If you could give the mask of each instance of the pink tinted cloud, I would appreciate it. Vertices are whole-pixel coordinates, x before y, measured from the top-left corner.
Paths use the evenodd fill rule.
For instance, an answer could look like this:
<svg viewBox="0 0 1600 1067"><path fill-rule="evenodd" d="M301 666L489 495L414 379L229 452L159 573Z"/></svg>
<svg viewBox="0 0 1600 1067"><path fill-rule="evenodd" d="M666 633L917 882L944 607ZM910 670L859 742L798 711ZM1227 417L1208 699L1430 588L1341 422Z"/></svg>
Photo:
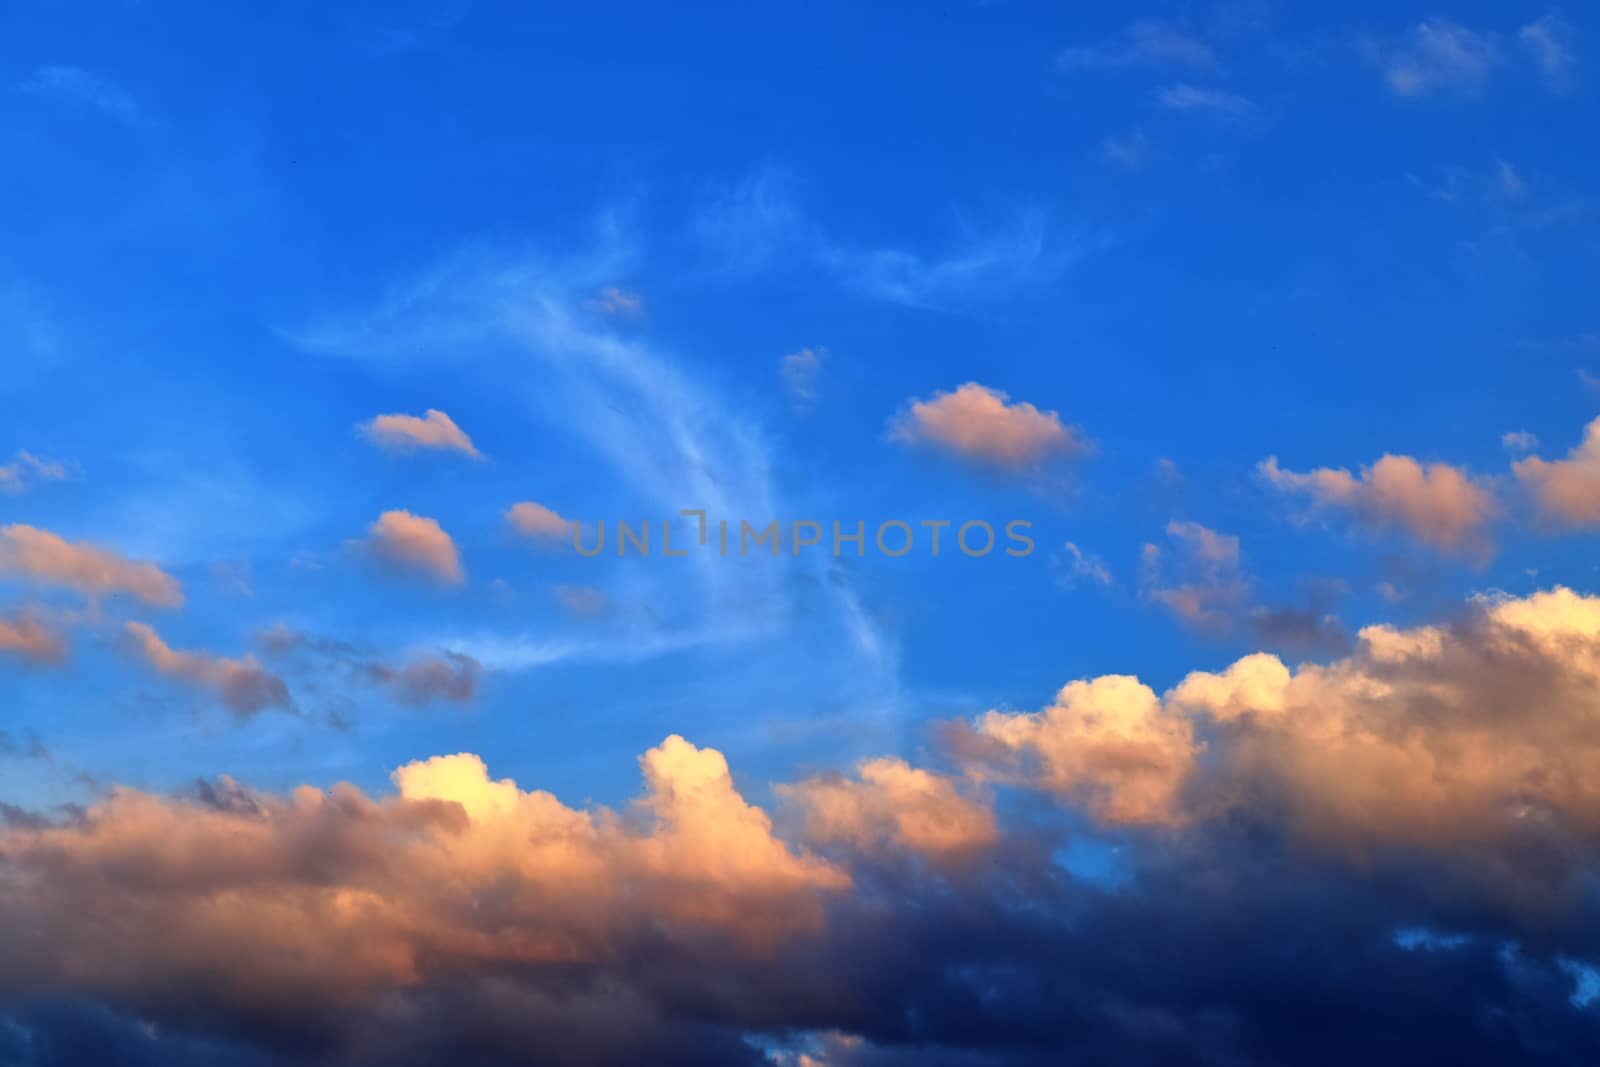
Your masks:
<svg viewBox="0 0 1600 1067"><path fill-rule="evenodd" d="M457 546L435 519L413 514L407 510L396 509L385 512L370 526L366 545L375 556L401 570L424 574L447 584L459 585L466 581Z"/></svg>
<svg viewBox="0 0 1600 1067"><path fill-rule="evenodd" d="M400 452L428 449L457 451L477 459L484 458L470 438L446 413L436 409L428 409L423 417L401 414L382 414L361 426L362 431L374 444L386 450Z"/></svg>
<svg viewBox="0 0 1600 1067"><path fill-rule="evenodd" d="M1002 468L1029 467L1052 455L1073 456L1085 452L1089 445L1078 428L1064 424L1057 412L1043 411L1028 402L1010 402L1007 394L971 381L950 392L936 394L925 400L917 400L891 423L890 439L900 442L929 445L960 456Z"/></svg>
<svg viewBox="0 0 1600 1067"><path fill-rule="evenodd" d="M0 527L0 573L9 573L43 584L63 586L88 597L124 593L153 606L174 607L183 604L183 595L178 580L151 563L132 561L103 548L83 542L69 542L52 532L21 524Z"/></svg>

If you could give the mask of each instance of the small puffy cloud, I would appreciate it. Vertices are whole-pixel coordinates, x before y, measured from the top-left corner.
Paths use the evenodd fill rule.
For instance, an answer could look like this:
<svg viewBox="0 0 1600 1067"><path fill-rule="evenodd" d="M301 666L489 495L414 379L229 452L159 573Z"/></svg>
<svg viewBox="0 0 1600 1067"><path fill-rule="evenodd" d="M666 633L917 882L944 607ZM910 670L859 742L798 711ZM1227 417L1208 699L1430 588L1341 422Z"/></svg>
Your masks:
<svg viewBox="0 0 1600 1067"><path fill-rule="evenodd" d="M0 618L0 655L12 655L34 664L57 664L64 660L66 653L66 644L60 633L31 614L24 612L10 619Z"/></svg>
<svg viewBox="0 0 1600 1067"><path fill-rule="evenodd" d="M1539 441L1536 435L1526 431L1513 431L1502 434L1501 443L1506 450L1515 453L1527 453L1537 450L1539 446Z"/></svg>
<svg viewBox="0 0 1600 1067"><path fill-rule="evenodd" d="M1566 527L1591 527L1600 525L1600 417L1587 424L1582 442L1570 451L1566 459L1549 461L1536 456L1530 456L1514 463L1513 470L1516 477L1532 494L1542 516L1555 524Z"/></svg>
<svg viewBox="0 0 1600 1067"><path fill-rule="evenodd" d="M81 542L69 542L52 532L21 524L0 527L0 574L9 574L39 583L69 588L89 598L124 593L152 606L169 607L182 605L183 597L179 581L151 563L128 560L104 548Z"/></svg>
<svg viewBox="0 0 1600 1067"><path fill-rule="evenodd" d="M378 416L361 426L363 434L379 447L388 451L403 452L427 449L456 451L478 459L484 458L466 433L445 413L436 409L428 409L423 417L401 414L386 414Z"/></svg>
<svg viewBox="0 0 1600 1067"><path fill-rule="evenodd" d="M818 398L818 387L822 361L826 350L807 347L781 357L779 366L783 384L793 406L800 411L808 411Z"/></svg>
<svg viewBox="0 0 1600 1067"><path fill-rule="evenodd" d="M1302 474L1280 468L1275 456L1258 463L1257 474L1268 485L1280 491L1308 497L1314 506L1347 510L1367 525L1380 528L1399 527L1423 543L1444 551L1480 555L1493 549L1486 530L1500 510L1492 489L1460 468L1442 463L1420 463L1410 456L1387 454L1354 476L1345 468L1319 468Z"/></svg>
<svg viewBox="0 0 1600 1067"><path fill-rule="evenodd" d="M208 689L230 710L244 719L271 707L292 708L287 686L281 679L267 671L251 656L236 659L206 653L172 649L149 625L139 622L127 622L124 629L131 646L149 666L158 672Z"/></svg>
<svg viewBox="0 0 1600 1067"><path fill-rule="evenodd" d="M1572 27L1558 12L1552 12L1523 26L1518 33L1519 44L1551 89L1562 93L1572 87L1577 59L1571 43Z"/></svg>
<svg viewBox="0 0 1600 1067"><path fill-rule="evenodd" d="M1257 108L1250 100L1237 93L1225 90L1198 87L1185 83L1179 83L1162 88L1157 94L1158 103L1170 110L1208 114L1223 118L1238 119L1249 118L1257 114Z"/></svg>
<svg viewBox="0 0 1600 1067"><path fill-rule="evenodd" d="M536 502L520 502L513 505L506 513L507 522L515 531L523 536L536 539L563 540L573 536L573 522L559 515L556 511Z"/></svg>
<svg viewBox="0 0 1600 1067"><path fill-rule="evenodd" d="M1178 547L1174 561L1156 545L1146 544L1142 553L1140 573L1141 595L1160 604L1186 625L1215 633L1229 629L1245 610L1250 597L1250 583L1240 570L1240 542L1236 536L1223 534L1192 521L1172 521L1165 530Z"/></svg>
<svg viewBox="0 0 1600 1067"><path fill-rule="evenodd" d="M18 451L9 463L0 464L0 493L12 495L20 494L40 483L63 480L69 477L69 470L66 463L44 460L27 451Z"/></svg>
<svg viewBox="0 0 1600 1067"><path fill-rule="evenodd" d="M1075 456L1087 451L1088 444L1079 428L1064 424L1056 411L1043 411L1026 402L1011 403L1007 394L971 381L952 391L916 401L891 423L890 438L900 442L931 445L951 453L997 467L1017 469L1034 465L1053 455Z"/></svg>
<svg viewBox="0 0 1600 1067"><path fill-rule="evenodd" d="M623 318L634 318L643 313L643 299L638 293L615 287L607 287L602 290L592 303L594 307L605 314Z"/></svg>
<svg viewBox="0 0 1600 1067"><path fill-rule="evenodd" d="M911 766L898 758L880 758L862 762L855 780L834 774L776 787L779 794L802 811L806 838L819 844L839 844L870 854L885 845L926 855L937 861L956 863L993 844L999 837L991 808L965 793L951 778Z"/></svg>
<svg viewBox="0 0 1600 1067"><path fill-rule="evenodd" d="M1141 67L1160 68L1176 67L1198 70L1211 70L1217 66L1216 54L1208 43L1171 23L1156 19L1142 19L1133 22L1117 38L1093 45L1068 47L1057 58L1060 69L1072 71L1107 71Z"/></svg>
<svg viewBox="0 0 1600 1067"><path fill-rule="evenodd" d="M440 701L467 703L475 697L482 670L481 664L470 656L446 651L442 653L419 656L398 666L379 663L368 664L367 669L372 678L386 686L399 701L416 707Z"/></svg>
<svg viewBox="0 0 1600 1067"><path fill-rule="evenodd" d="M1447 89L1470 91L1481 87L1502 60L1500 52L1491 39L1447 19L1424 20L1414 28L1403 44L1382 57L1385 78L1391 90L1400 96L1420 96Z"/></svg>
<svg viewBox="0 0 1600 1067"><path fill-rule="evenodd" d="M447 584L458 585L466 581L456 544L434 519L415 515L405 509L385 511L369 529L366 545L376 557L400 569L424 574Z"/></svg>
<svg viewBox="0 0 1600 1067"><path fill-rule="evenodd" d="M1141 129L1134 129L1123 137L1108 136L1101 143L1099 151L1100 158L1110 163L1132 170L1140 168L1149 160L1151 149L1149 140Z"/></svg>

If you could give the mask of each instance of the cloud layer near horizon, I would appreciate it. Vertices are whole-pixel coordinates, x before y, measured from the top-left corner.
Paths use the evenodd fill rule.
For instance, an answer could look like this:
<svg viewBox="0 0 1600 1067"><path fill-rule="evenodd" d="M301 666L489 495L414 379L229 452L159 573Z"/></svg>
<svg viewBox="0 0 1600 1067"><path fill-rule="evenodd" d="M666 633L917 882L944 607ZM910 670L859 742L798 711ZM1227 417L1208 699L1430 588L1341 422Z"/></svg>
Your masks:
<svg viewBox="0 0 1600 1067"><path fill-rule="evenodd" d="M782 826L741 794L722 755L673 735L639 758L646 790L629 809L578 808L500 777L469 752L414 761L393 772L394 795L376 798L345 784L270 795L223 777L175 797L117 788L92 809L60 819L11 810L0 833L0 986L26 978L37 995L93 999L181 1031L219 1020L232 1033L259 1033L267 1048L309 1048L331 1063L362 1059L398 997L426 1048L454 1047L495 1003L570 1002L599 979L622 1050L570 1019L537 1038L513 1027L528 1049L565 1048L570 1063L615 1063L685 1041L709 1062L754 1062L733 1050L743 1031L839 1031L834 1063L895 1063L919 1041L958 1041L947 1020L896 1028L883 1013L956 997L974 1027L1007 1014L967 998L964 983L940 991L912 974L1004 968L1014 981L1050 983L1094 1023L1072 1034L1053 1031L1047 1048L1206 1048L1243 1062L1275 1062L1244 1050L1279 1033L1267 1002L1232 990L1236 1030L1223 1034L1114 959L1151 930L1195 948L1203 927L1242 907L1254 925L1226 948L1264 965L1275 935L1365 967L1409 968L1419 959L1395 932L1416 926L1448 932L1456 956L1431 957L1438 968L1479 959L1476 938L1524 944L1519 974L1553 982L1567 953L1600 953L1584 881L1600 846L1600 739L1589 720L1600 695L1600 599L1558 588L1523 598L1479 599L1451 625L1368 626L1349 657L1295 668L1259 652L1218 671L1195 671L1162 696L1133 676L1073 680L1040 712L993 711L943 731L939 770L888 757L777 788ZM1055 866L1063 816L1138 843L1128 885L1110 896ZM1341 886L1343 944L1305 933L1305 894L1311 885ZM1108 997L1130 998L1139 1011L1176 1013L1168 1035L1109 1033ZM179 674L219 684L209 660L186 659L143 630L147 652ZM1515 984L1491 995L1509 1009L1541 1013L1556 1034L1568 1025L1552 1003L1537 1008ZM997 805L997 789L1049 803L1020 822ZM1036 1062L1016 1034L993 1055L976 1063ZM867 939L880 954L833 972L833 996L817 982ZM986 934L970 944L920 927L919 916ZM1163 899L1173 879L1190 884L1183 910ZM1051 954L1076 939L1078 956L1066 972ZM1396 990L1405 1012L1441 1010ZM714 991L749 981L752 999ZM467 1007L471 1024L437 1015ZM1066 916L1094 916L1080 935Z"/></svg>

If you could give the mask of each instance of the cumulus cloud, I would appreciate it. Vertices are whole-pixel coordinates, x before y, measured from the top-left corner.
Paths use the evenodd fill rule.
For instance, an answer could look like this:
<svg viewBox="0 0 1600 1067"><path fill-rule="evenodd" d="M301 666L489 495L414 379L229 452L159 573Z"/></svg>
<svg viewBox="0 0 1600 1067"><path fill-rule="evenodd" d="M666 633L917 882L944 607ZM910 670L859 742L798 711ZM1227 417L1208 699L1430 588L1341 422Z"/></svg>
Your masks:
<svg viewBox="0 0 1600 1067"><path fill-rule="evenodd" d="M128 621L123 628L131 647L148 665L161 674L180 679L211 691L228 709L241 718L247 718L269 708L292 708L288 688L282 679L266 671L253 656L230 658L207 653L172 649L148 624Z"/></svg>
<svg viewBox="0 0 1600 1067"><path fill-rule="evenodd" d="M937 393L925 400L917 400L891 422L890 439L900 442L929 445L959 456L1001 468L1019 469L1032 466L1053 455L1071 457L1084 453L1089 445L1079 428L1065 424L1055 411L1042 411L1029 402L1010 402L1007 394L970 381L951 392Z"/></svg>
<svg viewBox="0 0 1600 1067"><path fill-rule="evenodd" d="M526 537L538 539L565 540L573 536L573 523L548 507L535 502L517 502L506 513L507 522L518 533Z"/></svg>
<svg viewBox="0 0 1600 1067"><path fill-rule="evenodd" d="M841 775L818 776L795 784L778 786L778 793L802 811L806 838L820 845L841 844L867 852L889 844L899 850L924 854L940 862L957 862L996 843L998 831L993 813L986 804L963 791L951 778L912 766L900 759L882 758L863 761L854 780Z"/></svg>
<svg viewBox="0 0 1600 1067"><path fill-rule="evenodd" d="M67 464L57 461L44 460L25 450L17 452L9 463L0 464L0 493L17 495L43 482L65 480L69 475Z"/></svg>
<svg viewBox="0 0 1600 1067"><path fill-rule="evenodd" d="M1269 487L1310 498L1314 506L1348 510L1360 521L1377 528L1400 528L1423 543L1450 553L1483 554L1493 549L1486 529L1501 510L1490 487L1460 468L1443 463L1421 463L1409 456L1387 454L1354 476L1345 468L1319 468L1302 474L1280 468L1276 457L1269 457L1256 466L1258 475Z"/></svg>
<svg viewBox="0 0 1600 1067"><path fill-rule="evenodd" d="M470 438L446 413L436 409L428 409L422 417L404 414L383 414L361 425L361 431L377 446L386 450L400 452L428 449L456 451L477 459L484 458Z"/></svg>
<svg viewBox="0 0 1600 1067"><path fill-rule="evenodd" d="M465 752L406 764L392 774L396 795L376 799L347 784L272 796L225 781L194 797L163 797L120 788L78 819L28 830L0 829L5 926L25 918L32 933L24 943L0 933L10 967L26 971L35 990L69 989L137 1000L150 989L171 983L198 984L206 1001L243 1014L311 1010L331 1000L348 1006L474 968L576 967L612 959L642 936L724 937L750 955L820 926L823 899L850 886L848 875L823 860L792 849L772 835L769 818L738 795L721 754L672 736L640 758L647 790L631 812L573 809L549 794L492 777L480 757ZM83 909L122 921L84 924Z"/></svg>
<svg viewBox="0 0 1600 1067"><path fill-rule="evenodd" d="M1511 431L1503 434L1501 438L1501 444L1508 451L1515 453L1525 453L1536 451L1539 446L1539 441L1536 435L1526 431Z"/></svg>
<svg viewBox="0 0 1600 1067"><path fill-rule="evenodd" d="M1513 470L1516 477L1532 494L1542 517L1558 525L1571 528L1600 526L1600 417L1587 424L1582 441L1561 460L1547 460L1532 455L1514 463Z"/></svg>
<svg viewBox="0 0 1600 1067"><path fill-rule="evenodd" d="M131 561L103 548L83 542L69 542L52 532L21 524L0 527L0 574L9 574L42 584L66 587L90 598L124 593L152 606L173 607L183 604L183 595L178 580L152 563Z"/></svg>
<svg viewBox="0 0 1600 1067"><path fill-rule="evenodd" d="M369 529L366 544L373 555L401 570L423 574L447 584L460 585L466 580L456 544L434 519L413 514L406 509L385 511Z"/></svg>
<svg viewBox="0 0 1600 1067"><path fill-rule="evenodd" d="M1071 1061L1277 1065L1425 1060L1445 1051L1453 1063L1591 1062L1597 1042L1572 961L1600 958L1590 874L1600 843L1600 739L1591 723L1600 695L1600 599L1557 589L1522 598L1482 597L1454 622L1365 629L1349 656L1295 668L1266 653L1187 675L1163 695L1132 676L1108 675L1070 682L1042 712L989 711L951 732L955 777L887 758L778 789L821 855L785 841L739 790L722 755L672 736L641 759L645 794L627 809L578 808L490 771L466 752L405 764L381 797L347 785L265 793L224 777L167 797L117 788L92 807L55 817L0 807L0 992L26 988L26 999L1 999L0 1047L26 1065L68 1037L113 1063L112 1022L142 1036L150 1062L233 1063L202 1051L184 1061L181 1042L224 1031L245 1064L495 1062L760 1064L774 1063L1033 1065ZM1063 849L1082 840L1107 842L1121 880L1113 892L1064 868ZM75 1012L52 1019L30 1008L54 999L99 1010L98 1029ZM1021 790L991 809L988 793Z"/></svg>
<svg viewBox="0 0 1600 1067"><path fill-rule="evenodd" d="M1384 75L1391 90L1400 96L1420 96L1443 90L1473 90L1481 87L1504 58L1492 40L1448 19L1433 19L1421 22L1412 31L1403 44L1389 52L1383 59Z"/></svg>
<svg viewBox="0 0 1600 1067"><path fill-rule="evenodd" d="M1050 707L1038 713L988 712L956 740L976 769L1005 781L1031 783L1085 809L1098 819L1112 825L1158 824L1178 821L1182 813L1178 794L1191 770L1197 745L1189 719L1170 712L1150 688L1131 676L1104 676L1066 684Z"/></svg>
<svg viewBox="0 0 1600 1067"><path fill-rule="evenodd" d="M419 707L440 701L464 703L474 700L483 671L481 663L472 657L449 649L411 653L407 656L383 657L348 641L305 632L279 623L259 634L256 642L273 660L284 660L291 669L303 671L321 670L341 681L382 686L398 702Z"/></svg>
<svg viewBox="0 0 1600 1067"><path fill-rule="evenodd" d="M31 613L23 612L10 619L0 618L0 655L12 655L34 664L59 664L66 656L66 644L61 634Z"/></svg>

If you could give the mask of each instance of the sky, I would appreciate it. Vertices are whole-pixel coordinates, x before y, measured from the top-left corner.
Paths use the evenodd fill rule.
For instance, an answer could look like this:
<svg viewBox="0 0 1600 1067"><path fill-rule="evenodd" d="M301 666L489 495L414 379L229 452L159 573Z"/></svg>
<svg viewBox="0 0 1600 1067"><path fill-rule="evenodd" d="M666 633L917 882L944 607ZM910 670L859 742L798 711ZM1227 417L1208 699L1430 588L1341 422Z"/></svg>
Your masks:
<svg viewBox="0 0 1600 1067"><path fill-rule="evenodd" d="M1594 12L1540 2L1068 5L992 2L556 7L463 0L232 4L4 0L0 79L0 1064L950 1064L1594 1063L1600 1055L1600 562L1600 222Z"/></svg>

